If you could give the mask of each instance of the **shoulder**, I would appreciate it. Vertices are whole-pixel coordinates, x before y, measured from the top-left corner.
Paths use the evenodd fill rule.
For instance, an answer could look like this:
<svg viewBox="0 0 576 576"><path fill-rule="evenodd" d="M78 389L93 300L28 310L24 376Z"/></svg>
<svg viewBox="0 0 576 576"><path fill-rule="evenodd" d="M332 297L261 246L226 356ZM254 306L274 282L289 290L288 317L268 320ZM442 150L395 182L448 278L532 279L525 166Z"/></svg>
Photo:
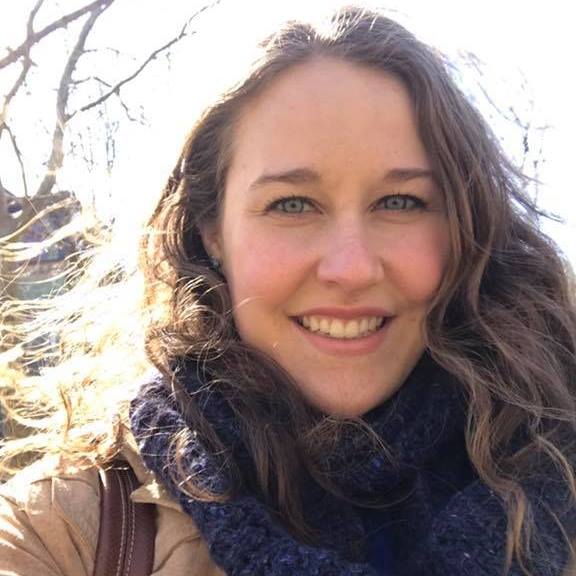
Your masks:
<svg viewBox="0 0 576 576"><path fill-rule="evenodd" d="M26 468L0 488L0 571L8 570L16 574L41 573L48 575L56 574L81 576L91 574L99 527L99 498L98 475L95 469L72 471L64 473L58 472L54 462L46 459Z"/></svg>
<svg viewBox="0 0 576 576"><path fill-rule="evenodd" d="M83 470L65 469L45 459L25 469L0 488L0 574L8 573L17 576L40 574L47 576L90 576L93 572L100 522L100 493L99 472L97 468ZM154 504L156 508L156 528L153 575L158 576L224 576L211 558L206 544L193 521L167 493L150 472L145 469L132 443L128 441L120 454L132 467L140 484L130 495L132 502Z"/></svg>

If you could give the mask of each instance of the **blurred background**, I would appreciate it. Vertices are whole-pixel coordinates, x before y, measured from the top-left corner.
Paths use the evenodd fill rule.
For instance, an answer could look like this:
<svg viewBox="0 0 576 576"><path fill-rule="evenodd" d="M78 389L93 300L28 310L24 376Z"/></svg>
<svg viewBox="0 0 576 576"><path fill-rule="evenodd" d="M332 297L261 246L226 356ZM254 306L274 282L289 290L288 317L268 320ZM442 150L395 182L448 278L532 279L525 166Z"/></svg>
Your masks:
<svg viewBox="0 0 576 576"><path fill-rule="evenodd" d="M35 297L58 285L58 281L36 282L57 276L60 263L78 248L79 239L70 232L81 204L103 221L129 231L150 209L161 190L187 132L202 107L249 55L245 51L247 41L285 17L325 11L338 3L333 0L223 0L216 2L192 0L0 0L0 236L20 242L43 242L58 229L69 227L62 242L49 244L21 273L17 296ZM487 1L399 0L365 4L384 6L392 16L447 55L455 78L489 121L507 153L535 181L531 189L543 209L562 218L563 222L544 221L544 229L556 240L572 264L576 265L576 204L572 172L576 118L572 73L576 36L572 33L568 2Z"/></svg>

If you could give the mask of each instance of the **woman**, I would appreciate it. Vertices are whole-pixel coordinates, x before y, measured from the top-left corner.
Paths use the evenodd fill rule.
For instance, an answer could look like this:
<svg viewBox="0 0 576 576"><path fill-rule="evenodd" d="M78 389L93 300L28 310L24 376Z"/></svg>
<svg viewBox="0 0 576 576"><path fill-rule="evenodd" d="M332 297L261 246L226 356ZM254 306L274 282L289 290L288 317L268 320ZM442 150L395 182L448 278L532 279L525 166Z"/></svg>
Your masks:
<svg viewBox="0 0 576 576"><path fill-rule="evenodd" d="M144 296L139 322L101 319L102 289L127 319L138 292L138 276L101 281L92 305L84 299L84 314L60 335L65 357L41 375L47 398L57 384L63 407L57 411L46 397L45 432L20 443L50 455L20 473L4 487L0 532L0 569L12 574L91 574L99 521L96 470L120 454L134 469L143 485L132 494L133 500L155 503L157 516L154 574L483 575L557 575L570 573L570 540L576 536L574 460L576 315L568 274L554 246L537 228L538 211L524 193L525 179L505 159L489 129L449 77L439 57L399 25L375 13L347 7L322 28L294 21L266 40L250 74L207 110L191 133L151 219L141 249ZM103 332L88 341L90 312ZM5 459L19 454L23 446L6 444ZM77 294L89 295L90 278L73 288ZM16 386L40 382L13 375Z"/></svg>

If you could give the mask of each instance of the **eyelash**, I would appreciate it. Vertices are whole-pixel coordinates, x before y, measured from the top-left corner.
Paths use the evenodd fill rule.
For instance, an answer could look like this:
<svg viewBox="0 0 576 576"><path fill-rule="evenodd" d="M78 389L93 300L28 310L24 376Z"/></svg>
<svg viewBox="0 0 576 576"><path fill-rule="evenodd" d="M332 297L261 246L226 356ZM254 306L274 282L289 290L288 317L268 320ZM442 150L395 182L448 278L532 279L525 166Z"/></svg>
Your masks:
<svg viewBox="0 0 576 576"><path fill-rule="evenodd" d="M377 205L382 203L385 201L395 200L399 200L403 201L404 205L408 204L411 206L408 208L389 208L389 210L394 211L405 211L422 210L427 208L428 204L422 198L408 194L392 194L394 195L389 195L382 198L377 202Z"/></svg>
<svg viewBox="0 0 576 576"><path fill-rule="evenodd" d="M294 215L301 214L309 210L304 209L296 211L289 211L281 209L282 205L286 206L285 205L290 202L301 202L309 208L313 207L313 202L308 198L301 196L294 195L292 196L282 197L272 201L266 206L265 213L273 212L277 211L286 214Z"/></svg>
<svg viewBox="0 0 576 576"><path fill-rule="evenodd" d="M294 195L292 196L282 197L274 200L267 205L265 209L265 213L275 212L279 212L290 215L299 215L310 211L315 205L308 197ZM392 200L402 200L404 208L388 208L389 211L400 212L408 212L416 210L423 210L427 208L428 204L422 198L408 194L392 194L381 198L373 205L376 207ZM301 202L301 209L293 211L281 209L282 206L286 207L289 202ZM407 203L409 207L406 207Z"/></svg>

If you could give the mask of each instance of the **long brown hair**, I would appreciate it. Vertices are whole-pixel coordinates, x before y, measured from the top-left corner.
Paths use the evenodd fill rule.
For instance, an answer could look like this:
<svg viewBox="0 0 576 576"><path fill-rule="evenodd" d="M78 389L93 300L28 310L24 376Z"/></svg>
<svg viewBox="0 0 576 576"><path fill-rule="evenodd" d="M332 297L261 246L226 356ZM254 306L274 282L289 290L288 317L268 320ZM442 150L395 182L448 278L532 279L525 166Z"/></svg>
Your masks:
<svg viewBox="0 0 576 576"><path fill-rule="evenodd" d="M576 498L573 434L576 430L576 315L570 274L555 245L538 229L539 210L525 192L528 180L508 161L486 123L453 82L440 55L394 21L374 12L352 7L338 11L326 26L292 21L262 43L260 55L242 81L206 110L191 132L150 221L141 245L140 269L144 275L145 347L147 358L171 379L174 363L185 356L201 360L238 417L257 470L256 487L293 532L307 539L311 534L302 519L297 481L304 468L331 490L317 465L317 455L329 449L344 422L322 417L306 405L290 377L270 360L241 344L234 329L225 281L211 266L200 235L201 226L217 218L231 156L235 121L250 99L290 67L319 55L339 58L391 74L405 84L417 115L419 132L446 200L452 255L441 286L429 310L424 334L430 355L459 381L468 399L467 451L480 478L502 498L508 512L507 568L515 558L526 574L530 574L530 548L536 538L530 503L520 481L536 461L560 470L572 499ZM193 401L172 381L186 416L212 447L223 454L227 453ZM229 475L242 483L242 473L226 458ZM110 456L118 443L101 440L102 454ZM198 497L213 498L189 481L186 488ZM116 429L103 438L119 440ZM83 452L95 449L93 438ZM186 442L185 430L177 441Z"/></svg>

